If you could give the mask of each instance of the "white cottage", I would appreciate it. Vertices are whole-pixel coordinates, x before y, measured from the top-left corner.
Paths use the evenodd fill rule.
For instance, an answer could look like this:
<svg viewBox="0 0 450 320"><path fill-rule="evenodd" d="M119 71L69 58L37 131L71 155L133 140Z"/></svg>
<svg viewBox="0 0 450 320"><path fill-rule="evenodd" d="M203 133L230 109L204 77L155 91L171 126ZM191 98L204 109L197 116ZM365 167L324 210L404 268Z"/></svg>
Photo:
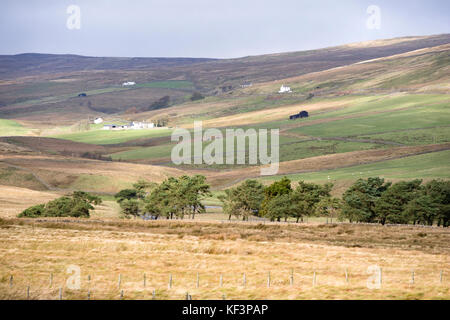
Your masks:
<svg viewBox="0 0 450 320"><path fill-rule="evenodd" d="M129 82L125 82L121 85L124 86L131 86L136 85L136 83L131 81Z"/></svg>
<svg viewBox="0 0 450 320"><path fill-rule="evenodd" d="M292 92L290 87L282 85L280 88L279 92L277 93L288 93Z"/></svg>
<svg viewBox="0 0 450 320"><path fill-rule="evenodd" d="M97 117L94 121L94 124L99 124L103 123L103 120L100 116L98 119Z"/></svg>

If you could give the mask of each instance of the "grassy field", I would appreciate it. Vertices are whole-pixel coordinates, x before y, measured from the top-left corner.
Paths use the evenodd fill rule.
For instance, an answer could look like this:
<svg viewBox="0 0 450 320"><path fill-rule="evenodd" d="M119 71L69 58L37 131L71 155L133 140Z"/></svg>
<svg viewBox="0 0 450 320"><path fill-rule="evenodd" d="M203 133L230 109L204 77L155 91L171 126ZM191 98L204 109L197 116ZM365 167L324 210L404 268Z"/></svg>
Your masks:
<svg viewBox="0 0 450 320"><path fill-rule="evenodd" d="M449 299L449 232L440 228L390 227L338 224L292 224L288 225L249 223L221 223L193 221L156 221L152 222L107 220L60 222L50 219L46 222L1 219L0 239L0 299L24 299L29 285L31 299L57 299L61 287L64 299L87 299L88 289L92 299L119 299L121 289L124 293L124 299L151 299L153 290L157 293L155 299L184 299L186 291L195 299L221 299L224 294L227 299ZM67 287L67 269L71 264L81 268L81 289L75 290ZM383 269L383 281L380 289L369 289L367 283L372 275L367 268L377 265ZM415 273L415 284L410 283L412 269ZM268 271L271 277L270 288L266 285ZM50 274L53 274L53 286L49 286ZM168 287L169 275L172 275L172 287ZM145 288L142 281L145 272L147 281ZM199 276L199 288L196 287L197 272ZM12 288L9 281L12 274L14 278ZM244 272L246 276L245 287L242 280ZM317 278L313 286L313 272ZM119 273L121 277L120 289L118 285ZM344 278L348 271L348 283ZM444 279L440 283L440 271ZM291 273L294 281L290 286ZM220 287L220 274L223 280Z"/></svg>
<svg viewBox="0 0 450 320"><path fill-rule="evenodd" d="M438 179L436 178L450 179L450 151L445 151L437 152L426 154L406 157L404 158L354 166L332 170L324 170L319 172L285 175L289 178L294 181L304 180L324 183L329 181L334 182L342 180L348 180L353 181L359 178L363 178L379 176L388 179L414 179L418 178L425 179ZM260 180L267 181L273 181L279 179L279 177L265 177Z"/></svg>
<svg viewBox="0 0 450 320"><path fill-rule="evenodd" d="M190 89L194 88L194 84L192 82L183 80L173 80L169 81L157 81L145 83L139 83L132 87L133 88L139 88L143 87L148 88L158 88L179 89Z"/></svg>
<svg viewBox="0 0 450 320"><path fill-rule="evenodd" d="M292 129L291 132L315 136L327 137L344 136L358 136L368 134L373 134L387 132L395 130L399 130L434 127L448 125L450 118L450 103L446 101L435 104L422 106L408 109L376 114L368 116L362 116L355 119L337 119L331 122L318 123L313 125L309 125Z"/></svg>
<svg viewBox="0 0 450 320"><path fill-rule="evenodd" d="M141 130L93 130L60 135L54 136L56 138L70 140L78 142L88 143L93 144L113 144L125 142L131 140L142 138L149 138L165 136L170 135L173 129L161 128L153 128L155 129Z"/></svg>
<svg viewBox="0 0 450 320"><path fill-rule="evenodd" d="M26 128L17 122L13 120L0 119L0 136L9 136L26 135L30 130Z"/></svg>
<svg viewBox="0 0 450 320"><path fill-rule="evenodd" d="M358 138L369 139L373 139L389 141L401 143L407 145L423 145L437 143L445 143L450 141L450 127L446 126L447 127L439 127L428 129L417 129L407 130L409 129L385 133L369 135L364 135L358 136Z"/></svg>

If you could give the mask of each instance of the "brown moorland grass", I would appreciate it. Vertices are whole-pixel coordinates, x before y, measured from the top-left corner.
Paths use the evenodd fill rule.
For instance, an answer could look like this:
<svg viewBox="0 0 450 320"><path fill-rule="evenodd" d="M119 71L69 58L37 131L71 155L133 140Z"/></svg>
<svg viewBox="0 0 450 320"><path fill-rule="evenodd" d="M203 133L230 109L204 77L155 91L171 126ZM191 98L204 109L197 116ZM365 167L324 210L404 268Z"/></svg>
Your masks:
<svg viewBox="0 0 450 320"><path fill-rule="evenodd" d="M156 182L160 182L170 176L178 176L184 173L183 171L173 168L160 167L148 165L136 164L119 162L101 161L77 158L63 157L65 156L0 154L0 164L4 163L11 166L28 170L33 173L43 181L58 189L78 189L88 191L94 191L110 193L117 192L122 189L129 186L140 179L144 179Z"/></svg>
<svg viewBox="0 0 450 320"><path fill-rule="evenodd" d="M152 291L156 290L156 299L183 299L187 291L196 299L221 299L223 294L230 299L449 299L450 247L450 231L442 228L432 228L339 224L293 225L246 223L219 223L192 221L139 221L52 219L1 219L0 224L0 299L26 299L26 288L30 285L30 299L58 299L59 287L63 288L63 299L86 299L88 289L92 299L119 299L121 289L125 299L152 299ZM366 284L369 277L367 270L372 264L382 267L383 281L380 289L368 289ZM68 265L78 265L81 270L81 290L70 290L65 283L70 275L66 273ZM167 287L170 273L174 279L172 288ZM267 274L270 270L271 286L267 288ZM412 269L415 273L415 284L410 283ZM316 271L316 285L312 285L313 271ZM53 273L53 287L49 285L50 273ZM146 272L147 284L143 286L143 273ZM222 273L224 287L220 287L219 278ZM294 284L290 286L291 269L294 277ZM246 287L242 282L244 272L247 280ZM439 275L442 269L444 276L441 284ZM196 283L197 271L200 279L198 289ZM122 279L120 290L118 284L119 273ZM347 268L349 281L344 281ZM13 287L8 281L13 275Z"/></svg>

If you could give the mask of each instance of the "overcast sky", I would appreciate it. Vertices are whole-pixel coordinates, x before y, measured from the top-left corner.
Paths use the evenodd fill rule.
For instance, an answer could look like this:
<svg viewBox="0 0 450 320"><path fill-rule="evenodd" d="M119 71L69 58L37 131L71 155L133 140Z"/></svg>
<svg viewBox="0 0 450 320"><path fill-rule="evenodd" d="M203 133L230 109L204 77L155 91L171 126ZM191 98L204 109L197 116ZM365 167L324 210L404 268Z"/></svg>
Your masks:
<svg viewBox="0 0 450 320"><path fill-rule="evenodd" d="M371 1L359 0L279 0L275 1L257 0L61 0L0 0L0 54L13 54L29 52L50 53L65 53L98 56L181 57L204 57L227 58L278 52L295 51L320 48L353 42L402 36L450 33L450 0L375 0ZM369 29L365 23L371 15L366 12L370 5L377 5L381 11L380 29ZM66 10L71 4L80 7L80 29L70 29L66 26L69 15Z"/></svg>

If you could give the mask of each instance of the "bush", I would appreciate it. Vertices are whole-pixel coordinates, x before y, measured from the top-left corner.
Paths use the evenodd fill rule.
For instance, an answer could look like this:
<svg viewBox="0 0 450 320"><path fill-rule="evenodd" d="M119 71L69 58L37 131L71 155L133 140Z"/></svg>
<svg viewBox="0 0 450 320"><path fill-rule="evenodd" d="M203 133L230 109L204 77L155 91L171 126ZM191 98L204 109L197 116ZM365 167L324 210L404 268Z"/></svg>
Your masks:
<svg viewBox="0 0 450 320"><path fill-rule="evenodd" d="M70 195L61 197L51 201L46 204L41 204L28 208L18 215L18 217L28 217L32 218L41 217L90 217L90 210L94 209L93 204L99 204L102 202L100 198L89 194L89 193L77 191Z"/></svg>
<svg viewBox="0 0 450 320"><path fill-rule="evenodd" d="M198 92L194 92L190 98L191 101L195 101L204 99L205 98L202 94Z"/></svg>
<svg viewBox="0 0 450 320"><path fill-rule="evenodd" d="M42 216L45 210L45 206L42 204L38 205L36 205L28 208L18 215L18 217L28 217L33 218Z"/></svg>

